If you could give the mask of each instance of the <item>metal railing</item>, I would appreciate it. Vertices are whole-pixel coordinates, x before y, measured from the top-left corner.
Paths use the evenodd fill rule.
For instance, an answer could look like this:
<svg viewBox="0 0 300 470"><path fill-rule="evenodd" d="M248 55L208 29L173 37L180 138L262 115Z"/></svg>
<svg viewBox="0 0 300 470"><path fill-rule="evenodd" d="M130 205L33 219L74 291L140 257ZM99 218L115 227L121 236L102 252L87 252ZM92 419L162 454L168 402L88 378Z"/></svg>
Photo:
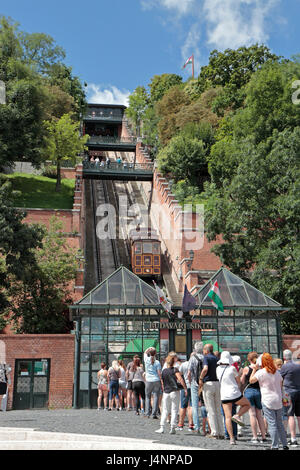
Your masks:
<svg viewBox="0 0 300 470"><path fill-rule="evenodd" d="M129 173L132 172L138 172L143 173L141 172L152 173L153 171L153 164L145 163L141 163L121 162L121 163L113 161L109 163L93 162L83 160L83 170L87 171L98 172L116 172L114 173L125 172Z"/></svg>
<svg viewBox="0 0 300 470"><path fill-rule="evenodd" d="M123 137L101 136L90 136L89 140L88 141L89 144L104 144L113 145L132 144L136 145L136 138L132 137Z"/></svg>

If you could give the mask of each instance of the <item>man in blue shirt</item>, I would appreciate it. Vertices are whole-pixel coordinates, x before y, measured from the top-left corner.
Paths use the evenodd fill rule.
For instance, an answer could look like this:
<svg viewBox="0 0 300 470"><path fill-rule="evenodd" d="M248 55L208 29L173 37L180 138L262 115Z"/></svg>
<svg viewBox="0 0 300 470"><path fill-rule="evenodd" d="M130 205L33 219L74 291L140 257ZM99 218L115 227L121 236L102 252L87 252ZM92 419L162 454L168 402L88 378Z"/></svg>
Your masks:
<svg viewBox="0 0 300 470"><path fill-rule="evenodd" d="M216 373L217 364L218 360L213 353L213 344L206 344L203 349L204 358L203 361L203 368L200 377L199 384L203 386L203 397L208 416L211 429L211 438L221 439L224 438L224 429L221 408L220 385Z"/></svg>
<svg viewBox="0 0 300 470"><path fill-rule="evenodd" d="M288 410L288 421L291 434L291 440L288 444L295 448L298 445L296 439L296 424L294 416L296 416L298 423L299 431L300 429L300 364L296 363L292 361L292 353L290 350L286 350L283 352L284 364L282 367L279 372L280 372L283 378L283 385L285 390L288 394L290 396L291 404Z"/></svg>

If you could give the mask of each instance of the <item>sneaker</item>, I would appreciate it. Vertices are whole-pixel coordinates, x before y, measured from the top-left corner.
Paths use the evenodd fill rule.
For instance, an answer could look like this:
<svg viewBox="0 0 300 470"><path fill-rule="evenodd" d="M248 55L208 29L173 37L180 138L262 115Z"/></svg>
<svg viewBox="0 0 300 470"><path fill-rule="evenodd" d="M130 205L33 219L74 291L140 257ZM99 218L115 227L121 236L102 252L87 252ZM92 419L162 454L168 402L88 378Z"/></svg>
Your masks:
<svg viewBox="0 0 300 470"><path fill-rule="evenodd" d="M289 450L289 447L287 446L283 446L283 450Z"/></svg>
<svg viewBox="0 0 300 470"><path fill-rule="evenodd" d="M237 423L239 426L244 427L245 425L245 424L238 415L236 415L231 418L233 422Z"/></svg>
<svg viewBox="0 0 300 470"><path fill-rule="evenodd" d="M292 440L288 442L288 445L292 447L297 447L298 445L297 441L296 440Z"/></svg>
<svg viewBox="0 0 300 470"><path fill-rule="evenodd" d="M230 445L237 445L237 444L235 440L230 440Z"/></svg>
<svg viewBox="0 0 300 470"><path fill-rule="evenodd" d="M158 416L154 415L153 417L152 415L152 419L159 419Z"/></svg>
<svg viewBox="0 0 300 470"><path fill-rule="evenodd" d="M171 428L169 434L176 434L175 428Z"/></svg>
<svg viewBox="0 0 300 470"><path fill-rule="evenodd" d="M160 434L164 433L164 428L160 427L159 429L155 431L156 433Z"/></svg>
<svg viewBox="0 0 300 470"><path fill-rule="evenodd" d="M188 430L189 432L193 432L194 431L194 427L189 427Z"/></svg>
<svg viewBox="0 0 300 470"><path fill-rule="evenodd" d="M122 407L121 408L120 406L119 411L122 411Z"/></svg>
<svg viewBox="0 0 300 470"><path fill-rule="evenodd" d="M255 438L253 438L252 440L251 438L251 443L254 444L259 444L259 440Z"/></svg>
<svg viewBox="0 0 300 470"><path fill-rule="evenodd" d="M183 426L179 426L179 425L175 428L177 432L178 431L183 431L184 427Z"/></svg>

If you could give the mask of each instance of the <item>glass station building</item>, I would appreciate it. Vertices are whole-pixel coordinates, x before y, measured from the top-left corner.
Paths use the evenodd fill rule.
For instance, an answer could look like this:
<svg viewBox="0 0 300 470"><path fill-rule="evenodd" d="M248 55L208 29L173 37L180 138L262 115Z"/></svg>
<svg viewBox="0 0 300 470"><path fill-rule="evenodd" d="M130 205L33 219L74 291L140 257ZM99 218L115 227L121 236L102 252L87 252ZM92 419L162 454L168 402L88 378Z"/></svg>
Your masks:
<svg viewBox="0 0 300 470"><path fill-rule="evenodd" d="M212 343L217 351L227 350L245 359L249 351L255 350L259 353L266 351L277 357L281 354L281 333L279 315L284 309L280 304L224 268L220 269L195 295L198 304L196 310L182 315L182 306L173 306L174 315L169 317L158 303L157 293L154 288L126 268L122 266L70 308L72 320L76 322L76 338L74 392L74 407L96 407L97 395L97 374L101 362L111 365L113 359L123 359L127 364L136 353L142 358L142 352L152 345L157 349L159 357L163 359L170 350L175 350L182 359L189 357L195 342L201 340L205 343ZM214 282L218 281L221 296L224 306L225 313L221 314L212 305L207 295Z"/></svg>

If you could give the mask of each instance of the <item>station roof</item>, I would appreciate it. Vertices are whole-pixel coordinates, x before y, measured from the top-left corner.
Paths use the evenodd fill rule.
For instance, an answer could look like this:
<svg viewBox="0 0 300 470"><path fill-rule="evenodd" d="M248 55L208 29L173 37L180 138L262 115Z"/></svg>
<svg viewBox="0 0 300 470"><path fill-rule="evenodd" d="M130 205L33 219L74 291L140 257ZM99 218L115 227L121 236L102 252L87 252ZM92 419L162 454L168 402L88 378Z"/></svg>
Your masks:
<svg viewBox="0 0 300 470"><path fill-rule="evenodd" d="M158 300L156 290L141 279L125 267L121 266L114 272L86 295L71 308L127 308L150 308L161 309Z"/></svg>
<svg viewBox="0 0 300 470"><path fill-rule="evenodd" d="M214 308L212 304L211 300L208 296L209 291L217 280L224 309L265 310L289 310L268 296L234 274L222 266L203 287L198 290L195 296L198 301L199 308L204 309L210 309Z"/></svg>

